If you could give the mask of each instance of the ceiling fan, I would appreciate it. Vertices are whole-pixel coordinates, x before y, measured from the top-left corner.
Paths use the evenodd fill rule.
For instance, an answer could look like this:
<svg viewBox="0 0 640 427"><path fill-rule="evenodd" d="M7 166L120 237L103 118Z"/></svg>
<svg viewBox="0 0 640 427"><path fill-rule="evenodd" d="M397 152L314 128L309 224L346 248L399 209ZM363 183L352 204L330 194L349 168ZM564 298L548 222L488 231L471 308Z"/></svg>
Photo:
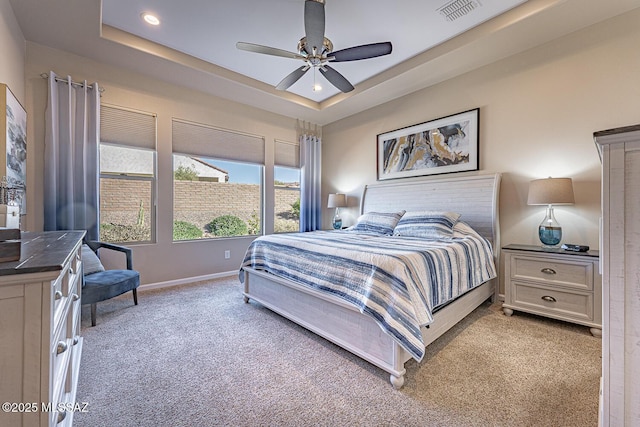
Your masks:
<svg viewBox="0 0 640 427"><path fill-rule="evenodd" d="M276 48L249 43L239 42L235 45L238 49L251 52L302 60L306 63L288 75L275 87L279 90L285 90L295 83L311 68L315 68L332 84L341 91L346 93L351 91L355 88L345 77L326 63L331 62L343 62L367 59L390 54L392 50L392 42L385 42L369 44L347 48L333 52L333 44L325 35L325 0L305 0L304 17L305 36L298 43L298 53L291 52Z"/></svg>

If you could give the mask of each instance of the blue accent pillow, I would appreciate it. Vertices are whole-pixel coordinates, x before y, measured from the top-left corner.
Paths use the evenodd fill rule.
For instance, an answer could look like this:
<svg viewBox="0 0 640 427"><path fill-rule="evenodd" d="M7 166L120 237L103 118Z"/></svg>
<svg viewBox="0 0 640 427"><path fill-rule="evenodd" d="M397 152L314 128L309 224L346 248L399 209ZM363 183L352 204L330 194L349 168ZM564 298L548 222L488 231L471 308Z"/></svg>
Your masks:
<svg viewBox="0 0 640 427"><path fill-rule="evenodd" d="M460 218L460 214L453 212L421 211L415 212L407 212L400 220L394 230L394 235L399 236L424 238L434 240L450 240L453 236L453 228Z"/></svg>
<svg viewBox="0 0 640 427"><path fill-rule="evenodd" d="M371 212L363 214L359 217L355 226L350 230L357 232L361 232L382 235L392 235L396 226L403 215L406 211L402 210L397 212Z"/></svg>

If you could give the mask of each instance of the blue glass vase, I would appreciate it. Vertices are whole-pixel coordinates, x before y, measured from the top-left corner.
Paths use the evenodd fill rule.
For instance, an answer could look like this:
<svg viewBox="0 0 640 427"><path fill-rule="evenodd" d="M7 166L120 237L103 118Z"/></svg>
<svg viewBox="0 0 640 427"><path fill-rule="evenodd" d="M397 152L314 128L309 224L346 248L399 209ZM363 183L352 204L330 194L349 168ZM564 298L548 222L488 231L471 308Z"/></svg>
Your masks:
<svg viewBox="0 0 640 427"><path fill-rule="evenodd" d="M333 227L333 229L338 230L342 228L342 220L337 212L333 219L332 223Z"/></svg>
<svg viewBox="0 0 640 427"><path fill-rule="evenodd" d="M547 209L545 218L539 226L539 238L544 247L556 247L560 244L562 237L562 230L554 215L553 208L550 204Z"/></svg>

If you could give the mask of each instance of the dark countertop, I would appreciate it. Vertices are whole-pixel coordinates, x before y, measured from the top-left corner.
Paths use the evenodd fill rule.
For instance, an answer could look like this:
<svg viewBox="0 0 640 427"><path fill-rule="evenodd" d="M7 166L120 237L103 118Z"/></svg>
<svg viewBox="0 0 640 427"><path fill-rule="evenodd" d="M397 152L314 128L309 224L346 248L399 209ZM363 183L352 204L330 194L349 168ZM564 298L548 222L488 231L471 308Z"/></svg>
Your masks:
<svg viewBox="0 0 640 427"><path fill-rule="evenodd" d="M579 252L564 250L559 247L557 248L548 248L540 246L529 245L515 244L510 244L502 247L503 250L517 250L537 252L544 253L553 253L565 255L574 255L595 257L599 257L599 250L590 250L586 252Z"/></svg>
<svg viewBox="0 0 640 427"><path fill-rule="evenodd" d="M20 260L4 262L0 263L0 275L22 274L61 270L71 255L71 252L78 242L82 240L86 231L52 231L48 232L21 232L21 245Z"/></svg>

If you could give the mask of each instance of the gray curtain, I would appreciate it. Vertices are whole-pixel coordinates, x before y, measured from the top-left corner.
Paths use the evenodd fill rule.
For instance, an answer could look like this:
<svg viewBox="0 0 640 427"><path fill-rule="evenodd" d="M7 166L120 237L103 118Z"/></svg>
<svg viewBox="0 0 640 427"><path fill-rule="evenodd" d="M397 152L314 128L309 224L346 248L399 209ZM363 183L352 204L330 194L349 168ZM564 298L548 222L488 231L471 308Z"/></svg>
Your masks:
<svg viewBox="0 0 640 427"><path fill-rule="evenodd" d="M322 208L321 197L321 138L317 136L305 134L300 136L300 159L301 169L300 214L300 232L312 231L321 229L322 224L321 219Z"/></svg>
<svg viewBox="0 0 640 427"><path fill-rule="evenodd" d="M65 230L87 230L87 238L97 240L99 236L99 169L98 158L100 103L100 95L97 83L90 84L72 82L71 77L60 78L50 71L48 81L48 101L45 113L46 130L45 137L44 190L44 231Z"/></svg>

